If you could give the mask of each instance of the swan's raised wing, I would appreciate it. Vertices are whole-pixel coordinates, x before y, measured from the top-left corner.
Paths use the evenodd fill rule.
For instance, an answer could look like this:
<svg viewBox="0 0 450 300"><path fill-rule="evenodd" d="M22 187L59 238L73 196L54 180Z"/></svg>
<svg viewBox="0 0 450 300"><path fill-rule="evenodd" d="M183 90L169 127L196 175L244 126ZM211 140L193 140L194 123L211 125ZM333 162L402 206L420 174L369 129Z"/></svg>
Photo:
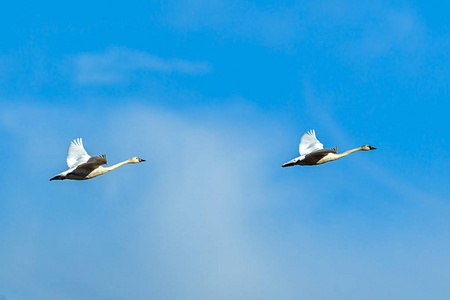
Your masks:
<svg viewBox="0 0 450 300"><path fill-rule="evenodd" d="M67 162L67 164L69 168L70 169L74 168L81 164L86 163L91 157L88 155L83 146L81 137L77 139L73 141L72 141L68 149Z"/></svg>
<svg viewBox="0 0 450 300"><path fill-rule="evenodd" d="M317 138L316 137L315 132L314 130L310 130L301 137L301 140L299 146L299 150L300 156L304 156L307 155L312 152L323 149L323 144L319 142Z"/></svg>

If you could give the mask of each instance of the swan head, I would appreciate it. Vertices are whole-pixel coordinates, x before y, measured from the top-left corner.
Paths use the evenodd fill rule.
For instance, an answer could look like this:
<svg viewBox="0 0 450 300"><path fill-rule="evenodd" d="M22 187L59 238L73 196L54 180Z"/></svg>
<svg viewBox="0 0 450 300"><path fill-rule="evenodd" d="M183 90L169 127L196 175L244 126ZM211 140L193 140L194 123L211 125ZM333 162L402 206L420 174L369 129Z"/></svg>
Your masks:
<svg viewBox="0 0 450 300"><path fill-rule="evenodd" d="M361 147L361 150L366 151L378 149L369 145L365 145Z"/></svg>
<svg viewBox="0 0 450 300"><path fill-rule="evenodd" d="M143 162L146 160L137 157L133 157L129 159L130 163L138 163Z"/></svg>

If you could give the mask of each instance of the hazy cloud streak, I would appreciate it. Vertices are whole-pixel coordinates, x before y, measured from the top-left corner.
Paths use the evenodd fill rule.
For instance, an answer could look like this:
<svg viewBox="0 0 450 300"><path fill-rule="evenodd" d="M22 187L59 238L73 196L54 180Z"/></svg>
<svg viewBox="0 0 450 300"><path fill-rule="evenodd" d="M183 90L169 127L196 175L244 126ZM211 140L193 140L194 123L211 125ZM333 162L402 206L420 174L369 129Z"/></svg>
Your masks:
<svg viewBox="0 0 450 300"><path fill-rule="evenodd" d="M155 72L168 74L175 73L194 75L199 75L206 74L212 71L212 67L207 62L196 62L180 59L165 59L142 51L134 50L123 47L108 48L105 52L99 53L84 53L76 55L73 59L75 78L76 82L80 84L111 84L118 83L126 79L127 76L136 72Z"/></svg>
<svg viewBox="0 0 450 300"><path fill-rule="evenodd" d="M235 2L223 0L208 1L200 0L193 1L179 0L174 0L168 11L166 21L181 31L198 31L211 30L234 38L239 37L248 40L254 40L266 46L278 48L295 48L301 45L301 49L311 46L321 46L332 47L340 55L345 57L354 55L372 58L385 55L394 50L410 52L422 46L426 30L417 13L412 9L390 5L388 10L381 0L374 3L355 3L345 0L307 1L301 4L296 3L276 5L258 5L250 1L239 1Z"/></svg>

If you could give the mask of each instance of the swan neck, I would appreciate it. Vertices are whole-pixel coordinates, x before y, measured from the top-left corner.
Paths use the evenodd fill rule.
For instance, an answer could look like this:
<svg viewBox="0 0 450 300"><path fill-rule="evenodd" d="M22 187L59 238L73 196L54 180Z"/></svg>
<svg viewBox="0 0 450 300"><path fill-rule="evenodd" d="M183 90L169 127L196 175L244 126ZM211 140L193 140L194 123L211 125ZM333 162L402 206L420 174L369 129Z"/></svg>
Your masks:
<svg viewBox="0 0 450 300"><path fill-rule="evenodd" d="M335 155L336 159L339 159L352 153L362 150L362 147L358 147L358 148L351 149L347 151Z"/></svg>
<svg viewBox="0 0 450 300"><path fill-rule="evenodd" d="M104 169L105 173L116 169L131 162L130 160L127 160L116 164L109 167L104 167Z"/></svg>

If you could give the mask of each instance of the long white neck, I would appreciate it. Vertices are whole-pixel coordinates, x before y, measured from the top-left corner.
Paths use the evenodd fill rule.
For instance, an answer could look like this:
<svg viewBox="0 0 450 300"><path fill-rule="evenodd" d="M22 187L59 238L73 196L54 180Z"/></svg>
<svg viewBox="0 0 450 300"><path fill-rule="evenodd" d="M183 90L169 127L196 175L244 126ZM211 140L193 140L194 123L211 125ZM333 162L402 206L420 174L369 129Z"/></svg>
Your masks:
<svg viewBox="0 0 450 300"><path fill-rule="evenodd" d="M362 149L362 147L360 147L346 151L345 152L333 155L334 159L335 160L339 159L350 154L355 152L363 150Z"/></svg>
<svg viewBox="0 0 450 300"><path fill-rule="evenodd" d="M113 165L109 167L104 167L103 170L104 168L104 173L114 170L124 165L131 163L130 159L125 161L124 161L117 164Z"/></svg>

